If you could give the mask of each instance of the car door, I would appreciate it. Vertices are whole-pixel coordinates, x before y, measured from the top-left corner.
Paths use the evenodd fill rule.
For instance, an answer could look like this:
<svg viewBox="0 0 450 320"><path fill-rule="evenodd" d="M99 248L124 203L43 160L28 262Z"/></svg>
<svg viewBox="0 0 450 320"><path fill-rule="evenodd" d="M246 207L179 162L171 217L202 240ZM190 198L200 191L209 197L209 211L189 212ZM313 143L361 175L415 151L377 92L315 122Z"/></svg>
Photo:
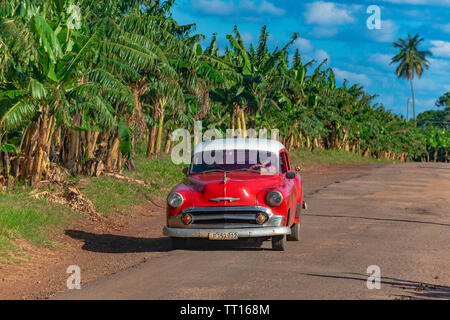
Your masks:
<svg viewBox="0 0 450 320"><path fill-rule="evenodd" d="M303 192L302 187L301 176L298 174L296 174L296 178L291 180L294 182L294 186L292 190L292 197L296 200L292 203L293 208L291 212L295 212L295 216L293 213L294 220L293 223L298 223L300 222L300 218L301 206L303 199ZM286 159L288 166L288 171L292 171L288 153L286 151Z"/></svg>
<svg viewBox="0 0 450 320"><path fill-rule="evenodd" d="M285 184L285 187L289 195L289 220L286 225L290 226L294 223L296 208L296 192L295 179L287 179L285 174L291 170L290 165L289 158L286 150L282 150L279 157L280 161L280 174L281 174Z"/></svg>

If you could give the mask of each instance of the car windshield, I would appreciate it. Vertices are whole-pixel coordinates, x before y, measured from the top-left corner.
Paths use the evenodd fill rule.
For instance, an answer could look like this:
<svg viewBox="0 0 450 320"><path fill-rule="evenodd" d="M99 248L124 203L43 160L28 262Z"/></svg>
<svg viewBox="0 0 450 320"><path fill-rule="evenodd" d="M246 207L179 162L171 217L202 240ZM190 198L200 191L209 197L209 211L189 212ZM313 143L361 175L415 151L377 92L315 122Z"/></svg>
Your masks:
<svg viewBox="0 0 450 320"><path fill-rule="evenodd" d="M205 151L194 154L192 159L190 174L196 174L212 172L253 172L263 174L278 174L278 158L276 154L271 152L252 150L217 150L213 151Z"/></svg>

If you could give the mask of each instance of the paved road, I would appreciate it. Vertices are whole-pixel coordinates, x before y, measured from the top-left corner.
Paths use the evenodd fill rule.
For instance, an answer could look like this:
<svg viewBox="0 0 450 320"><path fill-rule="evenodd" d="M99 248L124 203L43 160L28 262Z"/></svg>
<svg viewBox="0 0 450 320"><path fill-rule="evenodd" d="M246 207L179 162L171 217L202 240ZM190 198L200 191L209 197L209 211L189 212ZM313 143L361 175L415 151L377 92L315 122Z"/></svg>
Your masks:
<svg viewBox="0 0 450 320"><path fill-rule="evenodd" d="M189 250L166 251L162 248L145 262L131 268L84 285L81 290L73 290L54 297L58 299L373 299L450 298L450 165L412 163L390 165L364 171L348 180L341 180L311 192L307 198L309 209L303 216L302 242L288 242L288 249L284 252L271 251L269 242L260 247L238 242L192 243L193 247ZM368 290L367 285L367 268L372 265L379 266L381 273L381 289Z"/></svg>

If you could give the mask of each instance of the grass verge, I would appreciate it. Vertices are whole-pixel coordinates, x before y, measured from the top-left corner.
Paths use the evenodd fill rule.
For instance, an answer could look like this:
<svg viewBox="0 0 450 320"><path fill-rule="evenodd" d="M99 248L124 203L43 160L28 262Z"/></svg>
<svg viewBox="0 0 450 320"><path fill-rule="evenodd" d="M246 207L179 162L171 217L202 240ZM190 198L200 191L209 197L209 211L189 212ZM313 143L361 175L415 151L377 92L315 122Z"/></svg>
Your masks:
<svg viewBox="0 0 450 320"><path fill-rule="evenodd" d="M44 200L31 199L29 191L12 191L0 193L0 263L12 263L21 257L26 257L25 253L20 250L16 243L16 240L24 240L38 247L54 247L57 245L52 239L51 235L55 232L61 231L66 223L79 215L71 210L61 206L50 204Z"/></svg>
<svg viewBox="0 0 450 320"><path fill-rule="evenodd" d="M79 188L88 198L92 200L97 209L103 214L108 215L119 212L127 214L131 206L141 204L150 199L155 200L165 197L170 190L183 179L182 169L184 167L173 164L169 156L163 156L155 159L147 159L144 157L138 157L135 161L138 171L124 171L125 175L135 179L142 180L151 181L153 185L149 186L140 185L116 180L113 178L102 177L96 178L90 178L88 183Z"/></svg>
<svg viewBox="0 0 450 320"><path fill-rule="evenodd" d="M378 163L380 164L385 163L392 163L397 161L382 159L378 159L366 157L363 157L357 154L351 152L339 150L317 150L313 151L305 150L296 150L289 153L290 157L291 163L296 164L298 163L302 166L310 166L316 164L341 164L358 165Z"/></svg>

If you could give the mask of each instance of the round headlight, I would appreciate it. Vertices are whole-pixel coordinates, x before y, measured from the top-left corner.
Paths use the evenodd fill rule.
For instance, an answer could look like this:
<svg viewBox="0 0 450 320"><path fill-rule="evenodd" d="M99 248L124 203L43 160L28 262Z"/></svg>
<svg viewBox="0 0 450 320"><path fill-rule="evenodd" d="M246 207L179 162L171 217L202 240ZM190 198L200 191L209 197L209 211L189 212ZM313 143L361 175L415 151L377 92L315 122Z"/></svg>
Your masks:
<svg viewBox="0 0 450 320"><path fill-rule="evenodd" d="M174 192L169 195L167 201L169 206L173 207L174 208L178 208L183 204L184 200L181 194Z"/></svg>
<svg viewBox="0 0 450 320"><path fill-rule="evenodd" d="M274 206L278 206L282 203L283 199L283 198L282 194L278 191L272 191L267 194L267 198L266 199L269 205Z"/></svg>

